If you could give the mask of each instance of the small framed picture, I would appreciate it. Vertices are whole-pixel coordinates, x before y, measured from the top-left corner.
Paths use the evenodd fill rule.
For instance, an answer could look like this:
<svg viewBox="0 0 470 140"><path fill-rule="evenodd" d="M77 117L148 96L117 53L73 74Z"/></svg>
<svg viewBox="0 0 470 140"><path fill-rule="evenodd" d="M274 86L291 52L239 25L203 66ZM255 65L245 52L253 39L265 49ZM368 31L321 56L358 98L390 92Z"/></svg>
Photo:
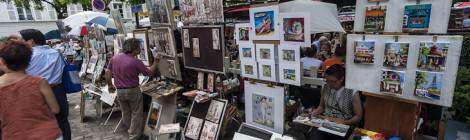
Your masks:
<svg viewBox="0 0 470 140"><path fill-rule="evenodd" d="M249 43L250 41L250 24L248 23L242 23L238 24L235 24L235 36L236 42L237 44L244 43Z"/></svg>
<svg viewBox="0 0 470 140"><path fill-rule="evenodd" d="M218 124L221 119L225 106L225 103L217 100L212 100L207 113L206 116L206 120L208 120L214 123L216 123Z"/></svg>
<svg viewBox="0 0 470 140"><path fill-rule="evenodd" d="M257 61L260 62L275 62L275 55L276 55L274 50L277 48L272 44L256 44L257 57Z"/></svg>
<svg viewBox="0 0 470 140"><path fill-rule="evenodd" d="M193 57L198 57L199 58L200 57L199 42L199 38L194 38L192 39L193 43L193 49L192 47L193 53Z"/></svg>
<svg viewBox="0 0 470 140"><path fill-rule="evenodd" d="M185 134L186 137L190 138L195 140L198 139L204 120L202 119L191 116L189 119L186 129L184 134Z"/></svg>
<svg viewBox="0 0 470 140"><path fill-rule="evenodd" d="M259 79L268 81L277 82L277 71L275 62L260 62L259 65Z"/></svg>
<svg viewBox="0 0 470 140"><path fill-rule="evenodd" d="M280 53L279 60L280 63L290 63L294 62L296 63L300 63L300 46L295 44L282 44L282 42L278 48L278 53Z"/></svg>
<svg viewBox="0 0 470 140"><path fill-rule="evenodd" d="M241 63L241 73L242 77L246 77L256 79L258 78L257 62L255 61L246 60L242 60Z"/></svg>
<svg viewBox="0 0 470 140"><path fill-rule="evenodd" d="M184 48L190 48L190 43L189 30L187 29L183 29L183 44Z"/></svg>
<svg viewBox="0 0 470 140"><path fill-rule="evenodd" d="M214 92L214 74L213 73L209 73L208 76L207 82L207 86L208 92Z"/></svg>
<svg viewBox="0 0 470 140"><path fill-rule="evenodd" d="M244 42L243 44L239 44L239 53L240 59L241 61L246 60L256 61L255 52L255 48L253 44L249 43L245 44Z"/></svg>
<svg viewBox="0 0 470 140"><path fill-rule="evenodd" d="M201 140L215 140L216 138L217 133L218 129L218 124L206 121L204 124L201 135Z"/></svg>
<svg viewBox="0 0 470 140"><path fill-rule="evenodd" d="M204 73L203 72L199 72L198 74L197 85L197 89L202 90L204 89Z"/></svg>
<svg viewBox="0 0 470 140"><path fill-rule="evenodd" d="M159 125L160 115L161 117L162 106L156 102L152 102L150 110L148 114L148 115L146 123L146 127L150 128L152 131L153 132L157 132Z"/></svg>
<svg viewBox="0 0 470 140"><path fill-rule="evenodd" d="M213 49L216 50L220 50L220 33L219 29L212 29L212 35Z"/></svg>

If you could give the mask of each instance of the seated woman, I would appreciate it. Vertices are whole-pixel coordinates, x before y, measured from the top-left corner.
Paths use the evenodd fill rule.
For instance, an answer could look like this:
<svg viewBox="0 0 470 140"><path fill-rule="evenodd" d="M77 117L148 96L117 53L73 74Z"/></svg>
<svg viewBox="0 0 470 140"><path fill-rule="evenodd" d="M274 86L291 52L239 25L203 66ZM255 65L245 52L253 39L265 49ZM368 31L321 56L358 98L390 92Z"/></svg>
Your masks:
<svg viewBox="0 0 470 140"><path fill-rule="evenodd" d="M334 121L337 123L349 125L356 125L361 121L363 112L360 98L358 93L351 89L345 88L345 69L342 65L336 64L330 67L325 71L325 75L326 83L322 89L321 94L320 103L318 107L314 109L309 109L310 115L315 116L321 115L325 117L330 118L330 121ZM293 123L292 128L287 133L299 140L307 139L310 140L324 140L345 139L325 132L318 131L317 129L309 129L308 126L296 123Z"/></svg>

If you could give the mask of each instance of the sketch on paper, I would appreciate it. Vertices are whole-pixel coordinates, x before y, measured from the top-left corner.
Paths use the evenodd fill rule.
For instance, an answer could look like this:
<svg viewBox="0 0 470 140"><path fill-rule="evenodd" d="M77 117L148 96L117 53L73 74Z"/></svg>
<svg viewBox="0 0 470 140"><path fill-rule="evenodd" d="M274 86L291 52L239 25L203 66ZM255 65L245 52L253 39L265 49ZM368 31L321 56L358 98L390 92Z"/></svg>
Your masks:
<svg viewBox="0 0 470 140"><path fill-rule="evenodd" d="M259 124L270 128L274 128L274 99L271 97L264 96L259 94L253 93L252 95L253 99L253 103L252 101L253 107L253 118L254 122Z"/></svg>
<svg viewBox="0 0 470 140"><path fill-rule="evenodd" d="M203 119L198 118L191 116L189 119L185 133L185 136L192 139L198 139L200 132L201 129L203 124Z"/></svg>
<svg viewBox="0 0 470 140"><path fill-rule="evenodd" d="M216 140L218 128L218 124L207 121L204 124L201 135L201 140Z"/></svg>
<svg viewBox="0 0 470 140"><path fill-rule="evenodd" d="M271 49L269 49L261 48L260 51L261 59L271 59Z"/></svg>
<svg viewBox="0 0 470 140"><path fill-rule="evenodd" d="M183 29L183 44L184 48L190 48L190 44L189 31L188 29Z"/></svg>
<svg viewBox="0 0 470 140"><path fill-rule="evenodd" d="M220 50L220 33L219 29L212 29L212 35L213 49L216 50Z"/></svg>
<svg viewBox="0 0 470 140"><path fill-rule="evenodd" d="M246 65L244 66L245 70L245 74L252 75L254 74L253 66L251 65Z"/></svg>
<svg viewBox="0 0 470 140"><path fill-rule="evenodd" d="M218 124L222 117L223 116L221 116L223 112L225 107L225 103L220 101L214 100L212 100L210 105L206 116L206 120L208 120L214 123L216 123Z"/></svg>
<svg viewBox="0 0 470 140"><path fill-rule="evenodd" d="M192 47L193 53L193 57L200 57L199 42L199 38L193 38L192 42L193 40L193 49Z"/></svg>

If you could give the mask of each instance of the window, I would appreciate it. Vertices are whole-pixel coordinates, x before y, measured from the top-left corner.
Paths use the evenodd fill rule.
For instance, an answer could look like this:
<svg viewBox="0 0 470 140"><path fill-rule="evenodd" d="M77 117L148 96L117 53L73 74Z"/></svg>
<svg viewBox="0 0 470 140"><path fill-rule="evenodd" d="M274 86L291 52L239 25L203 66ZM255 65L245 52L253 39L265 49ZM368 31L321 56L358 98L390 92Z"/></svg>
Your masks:
<svg viewBox="0 0 470 140"><path fill-rule="evenodd" d="M49 15L50 20L56 20L57 18L56 12L54 8L49 4L45 4L47 5L47 11Z"/></svg>
<svg viewBox="0 0 470 140"><path fill-rule="evenodd" d="M73 15L77 13L84 11L83 10L82 6L79 4L72 4L68 6L69 14L69 15Z"/></svg>
<svg viewBox="0 0 470 140"><path fill-rule="evenodd" d="M12 3L11 1L7 3L7 9L9 17L10 20L15 21L17 20L16 16L16 12L15 7L13 3L13 1Z"/></svg>
<svg viewBox="0 0 470 140"><path fill-rule="evenodd" d="M120 14L121 18L124 18L123 4L121 3L113 3L113 9L118 10Z"/></svg>
<svg viewBox="0 0 470 140"><path fill-rule="evenodd" d="M34 11L35 13L35 19L38 20L42 20L42 12L41 14L42 10L35 9Z"/></svg>
<svg viewBox="0 0 470 140"><path fill-rule="evenodd" d="M30 8L27 8L17 7L18 16L19 20L34 20L32 13Z"/></svg>

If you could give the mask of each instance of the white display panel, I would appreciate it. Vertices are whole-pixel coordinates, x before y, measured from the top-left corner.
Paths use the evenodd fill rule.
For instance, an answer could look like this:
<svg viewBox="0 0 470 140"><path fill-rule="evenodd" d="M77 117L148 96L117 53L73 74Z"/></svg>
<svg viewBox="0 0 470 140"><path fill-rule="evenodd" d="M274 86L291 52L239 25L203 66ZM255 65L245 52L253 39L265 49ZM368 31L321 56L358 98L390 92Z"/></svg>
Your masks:
<svg viewBox="0 0 470 140"><path fill-rule="evenodd" d="M378 3L376 2L368 2L368 0L357 0L356 3L354 27L353 31L360 32L364 31L365 15L366 11L366 7L379 5L387 7L384 32L402 32L402 28L404 12L405 5L416 5L418 1L414 0L390 0L383 2ZM430 20L429 26L428 33L447 33L448 24L450 15L452 1L448 0L421 0L419 4L432 4Z"/></svg>
<svg viewBox="0 0 470 140"><path fill-rule="evenodd" d="M450 107L452 104L456 78L462 45L463 37L461 36L438 36L435 41L433 36L423 36L401 35L397 36L397 38L393 35L365 35L351 34L347 36L346 78L346 88L349 88L375 94L388 95L380 92L381 69L391 69L383 66L385 46L385 43L396 42L405 42L410 43L409 48L407 67L401 70L405 73L403 93L399 98L411 100L433 104ZM418 68L417 68L420 44L422 42L450 43L447 52L447 56L444 71L438 71L443 73L442 85L440 99L438 100L420 97L414 95L416 75ZM370 41L375 41L375 50L374 52L375 60L373 64L369 65L356 64L353 62L354 54L353 46L355 41L363 41L361 40Z"/></svg>

